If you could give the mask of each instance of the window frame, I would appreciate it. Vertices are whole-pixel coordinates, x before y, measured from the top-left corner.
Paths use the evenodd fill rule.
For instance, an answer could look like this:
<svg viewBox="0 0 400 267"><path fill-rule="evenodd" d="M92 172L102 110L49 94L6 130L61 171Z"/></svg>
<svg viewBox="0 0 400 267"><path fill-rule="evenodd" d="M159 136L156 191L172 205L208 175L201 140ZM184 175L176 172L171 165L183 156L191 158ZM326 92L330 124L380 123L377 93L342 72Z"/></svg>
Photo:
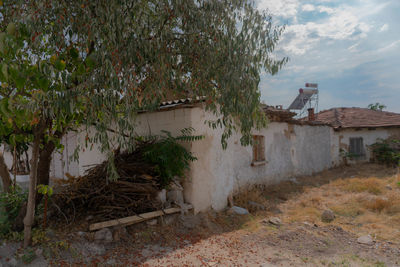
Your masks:
<svg viewBox="0 0 400 267"><path fill-rule="evenodd" d="M251 165L254 166L262 165L266 163L265 150L265 137L262 135L252 135L253 142L252 145L252 161Z"/></svg>
<svg viewBox="0 0 400 267"><path fill-rule="evenodd" d="M364 146L363 137L350 137L349 140L349 153L355 157L360 158L364 157L366 155L365 152Z"/></svg>

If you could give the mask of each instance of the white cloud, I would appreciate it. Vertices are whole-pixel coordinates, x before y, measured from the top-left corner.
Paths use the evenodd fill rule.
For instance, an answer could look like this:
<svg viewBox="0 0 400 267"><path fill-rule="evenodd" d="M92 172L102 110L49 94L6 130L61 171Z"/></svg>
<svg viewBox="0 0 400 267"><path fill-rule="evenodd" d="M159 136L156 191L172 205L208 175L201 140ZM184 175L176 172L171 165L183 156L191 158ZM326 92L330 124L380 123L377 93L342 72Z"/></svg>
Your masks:
<svg viewBox="0 0 400 267"><path fill-rule="evenodd" d="M310 11L308 12L313 11L315 10L315 7L314 6L310 4L307 4L302 6L302 11Z"/></svg>
<svg viewBox="0 0 400 267"><path fill-rule="evenodd" d="M334 13L334 9L332 8L327 7L323 6L318 6L318 9L320 13L325 13L323 12L330 14Z"/></svg>
<svg viewBox="0 0 400 267"><path fill-rule="evenodd" d="M384 24L379 30L379 32L383 32L387 31L389 27L388 24Z"/></svg>
<svg viewBox="0 0 400 267"><path fill-rule="evenodd" d="M376 6L372 12L368 5L362 9L345 5L334 8L330 8L322 6L318 6L318 11L328 13L328 17L321 21L308 22L304 24L294 24L287 26L282 39L282 44L281 48L286 52L296 55L303 55L312 49L322 41L328 42L338 40L358 40L366 37L371 28L370 21L364 19L365 17L372 14L380 11L386 4ZM356 49L355 45L352 49Z"/></svg>
<svg viewBox="0 0 400 267"><path fill-rule="evenodd" d="M379 49L378 50L379 53L386 52L392 49L397 47L400 43L400 40L396 40L398 41L395 41L386 46L383 47Z"/></svg>
<svg viewBox="0 0 400 267"><path fill-rule="evenodd" d="M259 0L258 4L258 8L261 10L267 10L267 9L275 16L279 16L285 18L294 18L296 17L299 5L300 5L298 0Z"/></svg>
<svg viewBox="0 0 400 267"><path fill-rule="evenodd" d="M357 44L352 45L349 47L348 48L349 51L353 52L357 52L358 51L357 47L361 44L359 43L355 43Z"/></svg>

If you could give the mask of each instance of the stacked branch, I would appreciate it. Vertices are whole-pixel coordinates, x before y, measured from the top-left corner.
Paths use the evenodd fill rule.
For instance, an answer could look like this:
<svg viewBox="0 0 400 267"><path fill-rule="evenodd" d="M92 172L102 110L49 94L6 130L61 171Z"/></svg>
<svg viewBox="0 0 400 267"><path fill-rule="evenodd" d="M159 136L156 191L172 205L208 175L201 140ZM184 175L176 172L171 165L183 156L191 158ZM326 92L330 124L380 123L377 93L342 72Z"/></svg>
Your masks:
<svg viewBox="0 0 400 267"><path fill-rule="evenodd" d="M116 152L115 157L115 165L120 178L114 182L107 179L107 172L108 162L106 161L88 170L85 176L77 177L71 177L67 180L63 181L58 192L54 195L53 200L55 213L60 218L65 218L70 222L74 220L78 217L92 215L95 221L101 221L120 218L160 209L161 205L156 196L160 188L160 179L157 165L152 165L144 161L143 156L143 149L147 144L142 144L132 153L122 153Z"/></svg>

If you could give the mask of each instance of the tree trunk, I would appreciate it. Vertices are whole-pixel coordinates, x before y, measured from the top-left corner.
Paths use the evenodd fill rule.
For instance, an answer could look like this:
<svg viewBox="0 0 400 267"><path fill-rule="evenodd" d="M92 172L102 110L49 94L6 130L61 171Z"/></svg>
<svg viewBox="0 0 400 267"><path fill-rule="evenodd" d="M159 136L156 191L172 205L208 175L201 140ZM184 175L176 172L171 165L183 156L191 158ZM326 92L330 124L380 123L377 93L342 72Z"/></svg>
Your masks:
<svg viewBox="0 0 400 267"><path fill-rule="evenodd" d="M39 156L40 141L41 131L40 127L35 131L32 149L31 166L30 176L29 183L29 190L26 215L24 219L24 249L31 245L32 237L32 226L34 222L35 207L36 189L37 179L37 175Z"/></svg>
<svg viewBox="0 0 400 267"><path fill-rule="evenodd" d="M0 152L0 175L2 180L3 186L3 191L7 193L10 192L11 188L12 182L5 160L2 152Z"/></svg>
<svg viewBox="0 0 400 267"><path fill-rule="evenodd" d="M52 154L55 150L55 146L54 142L50 141L44 145L40 152L37 170L37 179L36 186L40 184L49 185L49 175L51 159ZM14 221L12 229L15 231L22 231L24 225L23 221L27 211L27 204L25 201L21 207L19 213ZM43 195L41 194L36 194L35 205L38 205L42 199ZM63 133L56 133L55 136L60 138Z"/></svg>
<svg viewBox="0 0 400 267"><path fill-rule="evenodd" d="M39 157L38 167L37 174L38 178L37 179L37 185L41 184L48 185L49 183L49 175L51 159L53 153L55 149L55 145L54 142L50 141L50 142L46 143L43 148L40 152ZM39 195L37 196L41 196L43 195Z"/></svg>

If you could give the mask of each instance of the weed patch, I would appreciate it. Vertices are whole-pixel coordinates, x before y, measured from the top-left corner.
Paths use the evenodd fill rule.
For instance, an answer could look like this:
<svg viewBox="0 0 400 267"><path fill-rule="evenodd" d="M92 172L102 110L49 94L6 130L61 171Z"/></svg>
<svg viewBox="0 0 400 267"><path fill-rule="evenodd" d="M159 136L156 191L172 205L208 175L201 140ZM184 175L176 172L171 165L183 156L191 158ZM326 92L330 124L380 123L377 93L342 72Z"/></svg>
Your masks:
<svg viewBox="0 0 400 267"><path fill-rule="evenodd" d="M341 180L343 187L344 191L349 192L357 193L366 192L376 195L378 195L382 193L384 186L384 185L381 179L375 178L369 178L365 179L357 178L352 178L354 179L342 180Z"/></svg>

